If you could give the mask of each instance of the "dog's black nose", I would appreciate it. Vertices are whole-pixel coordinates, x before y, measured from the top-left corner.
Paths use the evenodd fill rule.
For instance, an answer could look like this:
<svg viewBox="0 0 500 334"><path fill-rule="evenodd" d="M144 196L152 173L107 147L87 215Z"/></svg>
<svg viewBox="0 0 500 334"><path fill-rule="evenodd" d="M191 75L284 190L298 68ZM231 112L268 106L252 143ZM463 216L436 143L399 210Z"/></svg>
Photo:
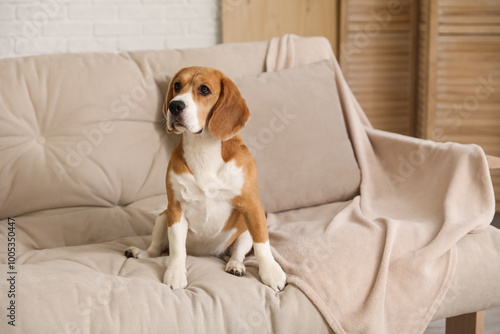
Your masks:
<svg viewBox="0 0 500 334"><path fill-rule="evenodd" d="M185 108L186 106L184 102L179 100L175 100L170 102L169 107L170 112L175 116L179 115Z"/></svg>

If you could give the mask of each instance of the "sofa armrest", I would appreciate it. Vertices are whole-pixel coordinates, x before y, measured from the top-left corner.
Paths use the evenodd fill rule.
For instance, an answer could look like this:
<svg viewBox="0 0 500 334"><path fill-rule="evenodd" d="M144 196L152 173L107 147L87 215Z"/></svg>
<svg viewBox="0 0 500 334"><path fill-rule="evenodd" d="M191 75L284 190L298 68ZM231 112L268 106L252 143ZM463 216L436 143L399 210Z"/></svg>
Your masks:
<svg viewBox="0 0 500 334"><path fill-rule="evenodd" d="M484 334L484 320L485 314L483 310L478 312L465 314L453 317L447 318L446 321L446 334Z"/></svg>
<svg viewBox="0 0 500 334"><path fill-rule="evenodd" d="M446 334L484 334L484 327L485 311L479 311L472 313L464 314L457 316L446 318ZM486 155L487 161L488 161L489 169L500 169L500 158L494 156Z"/></svg>

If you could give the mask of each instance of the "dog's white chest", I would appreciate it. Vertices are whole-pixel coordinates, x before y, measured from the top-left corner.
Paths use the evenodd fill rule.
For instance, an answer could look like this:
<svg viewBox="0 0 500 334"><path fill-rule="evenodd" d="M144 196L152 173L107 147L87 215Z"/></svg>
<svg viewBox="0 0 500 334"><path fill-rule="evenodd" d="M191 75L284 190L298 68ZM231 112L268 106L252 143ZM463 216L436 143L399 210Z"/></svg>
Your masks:
<svg viewBox="0 0 500 334"><path fill-rule="evenodd" d="M193 143L187 142L189 146L184 148L184 157L192 173L170 174L170 179L176 200L180 202L182 210L188 222L192 238L208 240L220 237L225 239L228 238L220 233L233 210L232 199L240 194L244 183L243 170L235 164L234 160L224 162L221 155L221 146L216 144L203 142Z"/></svg>
<svg viewBox="0 0 500 334"><path fill-rule="evenodd" d="M174 191L175 198L180 202L181 206L189 225L189 228L192 232L209 237L217 235L222 229L233 210L232 198L241 194L241 189L243 185L243 174L241 169L235 166L234 162L229 162L221 166L220 170L214 173L205 172L197 175L193 174L185 173L179 175L173 174L171 180Z"/></svg>

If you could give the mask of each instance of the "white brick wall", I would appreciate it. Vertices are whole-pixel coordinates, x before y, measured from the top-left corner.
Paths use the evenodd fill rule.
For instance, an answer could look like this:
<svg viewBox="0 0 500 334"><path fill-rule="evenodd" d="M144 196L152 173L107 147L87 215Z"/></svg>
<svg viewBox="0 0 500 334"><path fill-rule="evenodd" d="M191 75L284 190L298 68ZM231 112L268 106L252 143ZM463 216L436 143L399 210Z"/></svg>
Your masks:
<svg viewBox="0 0 500 334"><path fill-rule="evenodd" d="M221 39L220 16L220 0L0 0L0 58L46 53L77 52L114 52L150 49L204 47L218 44Z"/></svg>

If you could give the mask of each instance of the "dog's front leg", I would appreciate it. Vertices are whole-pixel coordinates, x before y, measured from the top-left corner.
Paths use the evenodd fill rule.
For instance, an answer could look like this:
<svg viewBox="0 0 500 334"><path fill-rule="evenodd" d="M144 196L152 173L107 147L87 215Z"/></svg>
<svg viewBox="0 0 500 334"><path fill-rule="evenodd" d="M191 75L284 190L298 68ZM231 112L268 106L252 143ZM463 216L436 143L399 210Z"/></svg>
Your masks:
<svg viewBox="0 0 500 334"><path fill-rule="evenodd" d="M263 283L267 285L276 291L280 291L283 290L286 284L286 275L279 264L275 260L270 249L266 217L259 199L255 200L242 200L237 207L239 207L244 216L247 227L252 237L254 252L259 265L259 275Z"/></svg>
<svg viewBox="0 0 500 334"><path fill-rule="evenodd" d="M188 284L187 280L186 265L186 240L188 228L188 223L183 213L179 203L177 202L167 210L169 253L168 267L164 275L164 283L171 287L172 289L181 288L185 288Z"/></svg>

